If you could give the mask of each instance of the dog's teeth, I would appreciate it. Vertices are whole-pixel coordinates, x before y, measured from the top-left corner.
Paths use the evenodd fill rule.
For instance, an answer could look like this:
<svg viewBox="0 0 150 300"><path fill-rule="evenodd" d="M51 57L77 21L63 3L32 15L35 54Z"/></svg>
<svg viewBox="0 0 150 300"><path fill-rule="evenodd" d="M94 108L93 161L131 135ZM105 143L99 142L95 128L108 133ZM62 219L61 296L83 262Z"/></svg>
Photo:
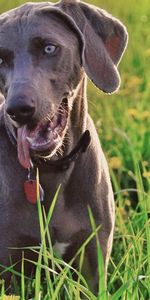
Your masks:
<svg viewBox="0 0 150 300"><path fill-rule="evenodd" d="M29 137L26 137L26 139L31 145L33 143L33 139Z"/></svg>

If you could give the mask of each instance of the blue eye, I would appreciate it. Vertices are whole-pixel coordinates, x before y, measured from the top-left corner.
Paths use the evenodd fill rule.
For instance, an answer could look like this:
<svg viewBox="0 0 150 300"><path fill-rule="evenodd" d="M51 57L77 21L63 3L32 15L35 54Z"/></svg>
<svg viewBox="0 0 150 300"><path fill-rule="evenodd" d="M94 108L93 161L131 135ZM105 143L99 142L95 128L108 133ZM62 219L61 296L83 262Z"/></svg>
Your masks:
<svg viewBox="0 0 150 300"><path fill-rule="evenodd" d="M49 55L52 54L56 51L57 47L55 45L51 44L48 45L44 47L44 52Z"/></svg>

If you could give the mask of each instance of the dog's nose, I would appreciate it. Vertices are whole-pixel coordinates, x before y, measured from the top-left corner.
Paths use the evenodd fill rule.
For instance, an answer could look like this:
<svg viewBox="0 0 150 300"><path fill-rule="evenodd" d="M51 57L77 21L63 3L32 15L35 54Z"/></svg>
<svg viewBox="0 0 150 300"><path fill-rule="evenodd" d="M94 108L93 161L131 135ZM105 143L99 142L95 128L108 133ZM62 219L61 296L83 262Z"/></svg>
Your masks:
<svg viewBox="0 0 150 300"><path fill-rule="evenodd" d="M10 99L9 103L6 108L7 115L8 114L11 118L11 119L17 122L22 125L31 122L33 116L35 112L35 106L33 101L30 101L29 103L29 99L26 99L26 97L20 97L16 98L16 96L14 99Z"/></svg>

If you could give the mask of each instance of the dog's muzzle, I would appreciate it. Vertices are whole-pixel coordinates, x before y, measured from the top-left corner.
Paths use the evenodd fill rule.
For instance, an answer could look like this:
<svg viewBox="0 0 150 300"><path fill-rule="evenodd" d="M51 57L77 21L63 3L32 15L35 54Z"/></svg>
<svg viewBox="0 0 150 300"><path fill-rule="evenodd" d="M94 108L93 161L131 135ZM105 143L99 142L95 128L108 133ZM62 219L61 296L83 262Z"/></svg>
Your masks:
<svg viewBox="0 0 150 300"><path fill-rule="evenodd" d="M69 114L68 99L64 98L61 103L59 107L54 114L50 118L50 114L48 114L37 124L33 127L31 122L32 118L31 118L29 123L27 123L20 127L15 129L15 137L17 142L18 156L19 161L21 165L25 168L29 168L30 164L31 156L35 156L48 158L52 157L63 144L63 140L67 130L68 118ZM12 118L12 122L16 121L16 119L13 115L12 111L6 110L8 116L8 111L9 113L9 122ZM25 120L29 120L29 114L27 118L27 110L26 115L27 119ZM23 113L24 117L25 117L25 112ZM13 131L13 137L14 135L14 129Z"/></svg>

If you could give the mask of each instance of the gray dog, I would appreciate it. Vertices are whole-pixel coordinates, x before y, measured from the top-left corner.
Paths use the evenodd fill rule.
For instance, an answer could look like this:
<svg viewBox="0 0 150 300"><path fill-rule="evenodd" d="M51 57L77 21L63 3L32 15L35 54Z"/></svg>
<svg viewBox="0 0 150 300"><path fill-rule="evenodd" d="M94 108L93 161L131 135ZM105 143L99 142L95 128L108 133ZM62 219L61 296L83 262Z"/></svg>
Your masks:
<svg viewBox="0 0 150 300"><path fill-rule="evenodd" d="M88 209L90 207L94 217L96 225L101 225L99 233L99 240L103 255L106 272L112 245L114 222L114 202L107 164L105 160L93 122L88 113L86 94L86 77L88 76L99 89L107 93L111 93L118 89L120 82L117 66L125 49L127 42L127 33L125 27L116 19L104 11L93 6L74 0L64 0L56 4L46 3L28 3L0 15L0 89L5 99L0 108L0 265L7 266L15 262L21 260L21 250L15 248L36 245L40 244L40 233L36 203L36 169L39 169L42 202L47 213L57 188L61 183L61 188L50 225L50 230L54 247L60 253L64 260L69 261L75 254L80 246L87 238L91 232ZM95 240L93 239L86 248L86 256L93 279L97 276L97 257ZM9 281L8 273L4 278Z"/></svg>

